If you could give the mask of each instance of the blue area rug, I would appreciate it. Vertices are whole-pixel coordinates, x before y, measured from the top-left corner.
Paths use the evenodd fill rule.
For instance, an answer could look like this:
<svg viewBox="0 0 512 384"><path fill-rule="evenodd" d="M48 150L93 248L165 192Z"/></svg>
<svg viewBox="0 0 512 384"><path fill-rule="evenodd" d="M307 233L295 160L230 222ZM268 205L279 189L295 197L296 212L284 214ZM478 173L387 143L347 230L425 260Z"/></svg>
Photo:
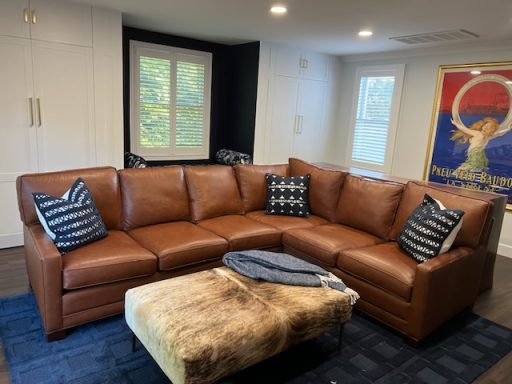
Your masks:
<svg viewBox="0 0 512 384"><path fill-rule="evenodd" d="M512 350L512 330L496 324L471 313L461 314L431 337L425 345L417 349L404 344L400 336L387 328L360 314L354 313L353 318L345 326L342 350L336 350L337 330L302 344L263 362L222 380L222 384L261 383L333 384L370 383L390 384L403 383L470 383ZM105 383L156 384L170 382L140 344L136 352L131 353L131 334L121 315L76 328L66 339L48 344L42 330L33 295L25 295L0 299L0 336L7 362L12 384L47 384L65 383L82 384Z"/></svg>

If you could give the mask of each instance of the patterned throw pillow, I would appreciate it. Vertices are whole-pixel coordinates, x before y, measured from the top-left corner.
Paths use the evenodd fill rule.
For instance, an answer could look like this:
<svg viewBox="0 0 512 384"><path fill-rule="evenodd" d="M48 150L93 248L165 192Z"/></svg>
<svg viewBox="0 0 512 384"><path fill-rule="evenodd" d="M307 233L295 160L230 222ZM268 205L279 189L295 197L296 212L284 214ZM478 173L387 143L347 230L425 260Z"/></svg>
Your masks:
<svg viewBox="0 0 512 384"><path fill-rule="evenodd" d="M273 215L279 215L300 216L305 217L309 216L309 204L308 191L309 187L310 175L289 177L281 176L273 174L266 174L267 190L267 195L266 214Z"/></svg>
<svg viewBox="0 0 512 384"><path fill-rule="evenodd" d="M130 152L125 152L125 168L146 168L148 165L146 160L142 157Z"/></svg>
<svg viewBox="0 0 512 384"><path fill-rule="evenodd" d="M107 235L107 229L94 203L93 198L84 181L79 177L67 192L61 197L57 197L42 193L33 193L37 215L46 232L54 242L58 250L63 254L91 242L101 239Z"/></svg>
<svg viewBox="0 0 512 384"><path fill-rule="evenodd" d="M229 165L233 166L239 164L252 164L252 157L248 154L242 153L237 151L226 149L221 149L216 152L215 158L218 163L224 165Z"/></svg>
<svg viewBox="0 0 512 384"><path fill-rule="evenodd" d="M413 212L400 232L397 242L401 249L410 255L419 262L423 262L449 250L462 224L463 211L446 209L440 202L425 194L423 201Z"/></svg>

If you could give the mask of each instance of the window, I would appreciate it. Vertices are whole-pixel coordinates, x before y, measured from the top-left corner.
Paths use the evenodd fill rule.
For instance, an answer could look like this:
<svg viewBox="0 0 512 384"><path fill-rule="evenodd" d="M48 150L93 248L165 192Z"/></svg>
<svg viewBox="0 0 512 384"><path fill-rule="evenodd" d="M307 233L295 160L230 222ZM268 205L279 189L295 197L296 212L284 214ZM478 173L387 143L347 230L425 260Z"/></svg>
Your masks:
<svg viewBox="0 0 512 384"><path fill-rule="evenodd" d="M211 70L212 53L184 49L135 41L130 41L131 92L130 97L131 121L130 125L131 141L131 150L139 155L151 160L208 159L209 153Z"/></svg>
<svg viewBox="0 0 512 384"><path fill-rule="evenodd" d="M404 65L390 65L392 66L362 67L357 70L354 102L352 115L348 154L350 166L360 167L383 172L390 172L397 124L404 70Z"/></svg>

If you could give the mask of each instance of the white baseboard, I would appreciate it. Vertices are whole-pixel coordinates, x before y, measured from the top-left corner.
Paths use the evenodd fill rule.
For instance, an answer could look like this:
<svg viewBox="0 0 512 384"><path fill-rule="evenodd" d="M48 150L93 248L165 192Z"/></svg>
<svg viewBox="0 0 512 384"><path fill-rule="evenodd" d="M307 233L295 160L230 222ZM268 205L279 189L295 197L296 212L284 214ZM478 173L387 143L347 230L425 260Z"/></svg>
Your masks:
<svg viewBox="0 0 512 384"><path fill-rule="evenodd" d="M23 245L23 233L19 232L21 233L5 234L1 234L0 237L0 249L14 247Z"/></svg>
<svg viewBox="0 0 512 384"><path fill-rule="evenodd" d="M512 258L512 246L507 244L499 243L497 254L507 257Z"/></svg>

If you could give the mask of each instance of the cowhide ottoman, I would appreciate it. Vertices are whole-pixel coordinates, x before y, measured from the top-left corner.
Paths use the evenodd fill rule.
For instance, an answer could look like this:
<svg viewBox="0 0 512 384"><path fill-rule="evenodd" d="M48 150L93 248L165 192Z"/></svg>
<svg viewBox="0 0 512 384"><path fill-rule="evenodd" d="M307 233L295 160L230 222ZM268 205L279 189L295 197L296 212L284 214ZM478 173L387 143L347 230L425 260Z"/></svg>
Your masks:
<svg viewBox="0 0 512 384"><path fill-rule="evenodd" d="M204 384L212 382L272 356L293 345L320 335L350 319L352 307L348 295L330 288L293 286L257 281L239 274L226 267L222 267L152 283L128 290L125 299L125 317L129 327L174 384Z"/></svg>

